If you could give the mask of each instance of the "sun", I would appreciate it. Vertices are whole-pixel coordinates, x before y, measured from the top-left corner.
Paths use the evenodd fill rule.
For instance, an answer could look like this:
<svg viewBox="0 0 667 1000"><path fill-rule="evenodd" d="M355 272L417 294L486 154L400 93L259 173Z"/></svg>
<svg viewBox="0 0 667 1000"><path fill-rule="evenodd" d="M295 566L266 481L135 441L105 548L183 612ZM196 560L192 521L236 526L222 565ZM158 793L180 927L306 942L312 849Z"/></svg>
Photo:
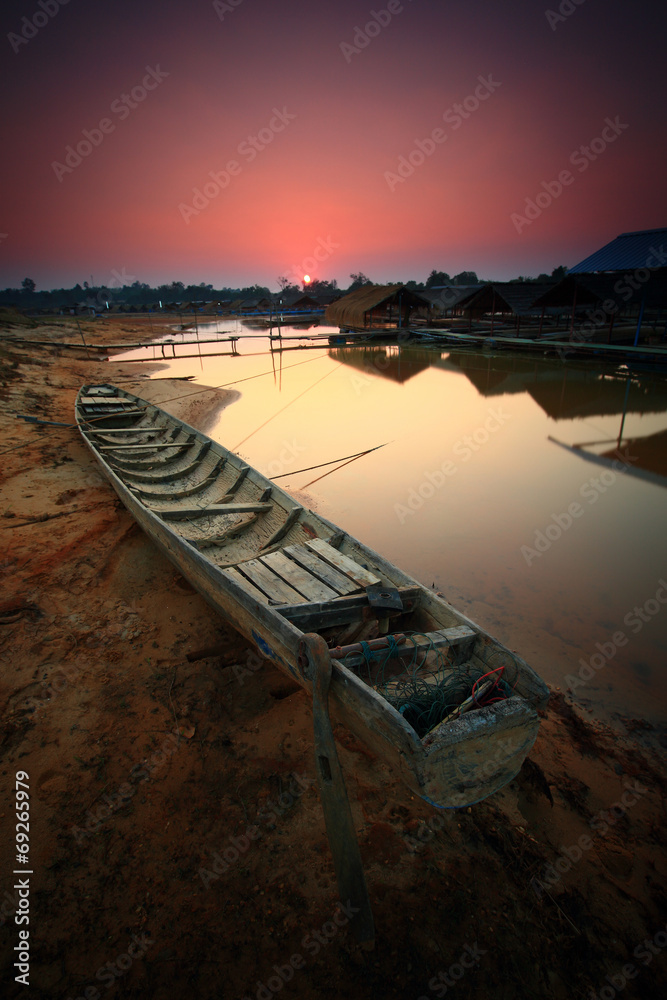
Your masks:
<svg viewBox="0 0 667 1000"><path fill-rule="evenodd" d="M310 275L305 275L303 279L303 283L305 284L309 284L310 283L312 279L311 279Z"/></svg>

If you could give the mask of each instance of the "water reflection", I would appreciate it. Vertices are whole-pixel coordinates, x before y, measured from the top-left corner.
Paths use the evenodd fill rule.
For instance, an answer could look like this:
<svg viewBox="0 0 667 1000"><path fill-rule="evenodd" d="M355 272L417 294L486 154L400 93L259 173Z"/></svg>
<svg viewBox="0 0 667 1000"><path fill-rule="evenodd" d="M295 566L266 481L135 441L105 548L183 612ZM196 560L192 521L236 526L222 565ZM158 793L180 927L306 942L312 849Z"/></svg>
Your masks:
<svg viewBox="0 0 667 1000"><path fill-rule="evenodd" d="M342 347L304 340L305 353L285 353L300 331L284 327L282 344L265 336L238 340L235 358L202 356L196 380L207 385L235 385L242 397L223 411L210 433L262 471L281 476L280 485L447 598L524 656L548 682L563 687L615 632L624 631L629 640L575 695L597 712L664 719L667 606L635 631L625 622L634 609L653 599L667 570L664 482L667 471L667 378L657 375L630 375L626 370L503 354L449 350L411 343L368 343ZM321 477L301 470L385 445ZM192 360L169 360L160 375L193 375ZM634 457L624 465L618 462L618 446ZM294 458L285 464L288 443ZM567 519L574 504L581 513Z"/></svg>
<svg viewBox="0 0 667 1000"><path fill-rule="evenodd" d="M427 348L392 344L377 346L378 345L350 346L329 349L329 356L336 361L364 372L364 374L372 376L376 375L402 384L437 363L434 351Z"/></svg>

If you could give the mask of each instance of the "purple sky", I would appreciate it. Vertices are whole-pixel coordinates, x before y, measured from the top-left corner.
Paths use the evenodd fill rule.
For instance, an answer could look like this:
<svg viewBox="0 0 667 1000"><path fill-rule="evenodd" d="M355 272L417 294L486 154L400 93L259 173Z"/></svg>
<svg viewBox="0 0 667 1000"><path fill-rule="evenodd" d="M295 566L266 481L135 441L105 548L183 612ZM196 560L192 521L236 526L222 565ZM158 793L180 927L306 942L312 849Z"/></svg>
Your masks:
<svg viewBox="0 0 667 1000"><path fill-rule="evenodd" d="M5 124L0 222L0 286L15 286L30 275L41 289L87 281L110 284L116 274L154 284L175 279L233 286L257 282L277 289L277 276L333 278L347 286L350 272L362 270L374 281L425 279L432 267L452 273L471 268L484 277L507 278L573 264L622 231L667 225L664 38L667 26L664 4L593 0L549 6L529 0L499 2L422 0L372 4L347 0L235 0L191 3L85 0L17 2L3 4Z"/></svg>

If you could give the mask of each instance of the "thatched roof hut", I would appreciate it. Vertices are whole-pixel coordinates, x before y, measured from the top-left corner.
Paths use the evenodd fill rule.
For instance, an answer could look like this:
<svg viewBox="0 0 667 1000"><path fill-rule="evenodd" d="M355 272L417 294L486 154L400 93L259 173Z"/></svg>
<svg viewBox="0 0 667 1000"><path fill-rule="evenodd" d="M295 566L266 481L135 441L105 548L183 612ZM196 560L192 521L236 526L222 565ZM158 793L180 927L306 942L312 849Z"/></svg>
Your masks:
<svg viewBox="0 0 667 1000"><path fill-rule="evenodd" d="M265 296L260 296L262 297L251 298L243 300L240 305L240 311L245 312L266 311L272 307L272 300Z"/></svg>
<svg viewBox="0 0 667 1000"><path fill-rule="evenodd" d="M490 282L485 285L473 296L467 299L465 303L465 309L482 313L487 312L507 314L518 316L539 316L541 310L534 305L536 300L555 286L555 282Z"/></svg>
<svg viewBox="0 0 667 1000"><path fill-rule="evenodd" d="M484 287L482 283L458 286L454 285L439 286L424 290L421 294L429 301L432 313L443 315L461 313L463 305Z"/></svg>
<svg viewBox="0 0 667 1000"><path fill-rule="evenodd" d="M339 299L327 307L324 320L331 325L347 328L367 329L371 327L408 326L411 311L428 304L427 299L408 289L403 284L381 285L367 284Z"/></svg>
<svg viewBox="0 0 667 1000"><path fill-rule="evenodd" d="M321 308L320 304L314 296L301 292L287 294L281 293L274 297L274 302L276 305L286 309L307 309L309 310Z"/></svg>

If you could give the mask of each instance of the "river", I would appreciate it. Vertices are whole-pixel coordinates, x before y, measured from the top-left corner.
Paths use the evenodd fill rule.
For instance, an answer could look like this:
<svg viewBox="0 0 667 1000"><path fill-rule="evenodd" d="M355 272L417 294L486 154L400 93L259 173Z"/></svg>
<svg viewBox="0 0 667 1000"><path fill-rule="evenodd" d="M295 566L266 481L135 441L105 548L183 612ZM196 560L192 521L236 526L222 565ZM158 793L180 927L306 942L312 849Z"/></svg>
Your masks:
<svg viewBox="0 0 667 1000"><path fill-rule="evenodd" d="M601 717L619 722L635 719L664 724L667 641L667 377L602 365L397 343L331 347L327 340L306 339L339 332L321 325L307 331L284 327L283 351L271 351L267 334L227 321L216 325L223 335L241 336L239 342L167 348L191 356L168 360L159 377L193 375L195 383L236 388L241 395L206 431L268 476L280 476L279 485L445 597L522 656L554 687L573 687L576 700ZM298 471L375 448L372 452L343 465ZM162 357L160 347L124 354L123 358ZM199 325L200 339L216 328Z"/></svg>

